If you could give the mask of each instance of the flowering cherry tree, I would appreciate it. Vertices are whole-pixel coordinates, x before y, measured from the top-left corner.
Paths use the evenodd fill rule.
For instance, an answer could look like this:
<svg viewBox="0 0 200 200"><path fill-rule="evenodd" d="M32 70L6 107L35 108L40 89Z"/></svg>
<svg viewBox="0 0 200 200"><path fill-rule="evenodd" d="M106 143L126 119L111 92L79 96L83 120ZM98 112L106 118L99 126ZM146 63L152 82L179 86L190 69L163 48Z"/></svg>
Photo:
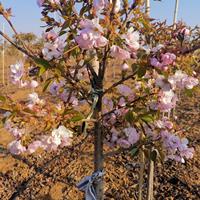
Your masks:
<svg viewBox="0 0 200 200"><path fill-rule="evenodd" d="M12 41L7 35L0 31L0 34L18 49L24 53L24 60L10 66L10 76L12 83L21 87L31 88L31 92L28 96L26 101L13 102L9 97L1 97L1 107L6 111L3 117L4 127L16 138L7 146L12 154L31 154L40 149L47 151L52 151L72 145L75 135L84 134L85 138L90 137L94 138L94 173L88 179L84 179L79 185L80 189L85 191L86 199L103 199L103 163L104 157L125 151L131 153L134 157L138 152L141 163L146 160L150 163L149 180L152 180L152 167L156 159L164 161L169 159L184 163L186 159L193 158L194 148L189 146L188 139L181 136L181 130L177 130L175 110L180 98L180 92L188 92L194 90L199 83L192 68L184 64L184 56L190 57L190 53L199 48L198 37L184 25L180 23L175 26L168 26L164 23L154 22L143 12L143 1L136 0L131 3L127 1L115 0L110 1L104 0L85 1L81 0L38 0L37 2L42 11L42 21L46 24L46 28L42 36L45 43L40 53L31 51L22 41L20 46ZM16 37L20 38L11 21L11 9L4 9L1 4L0 13L12 28ZM121 75L111 80L105 80L111 65L115 65L117 70ZM138 198L142 199L142 177L145 169L141 169ZM149 182L147 199L151 199L152 191L152 182ZM44 91L40 94L35 91L42 85ZM110 152L104 153L103 146L110 147ZM41 82L46 72L49 72L47 80ZM59 15L57 19L51 16L55 13ZM93 185L88 186L87 180Z"/></svg>

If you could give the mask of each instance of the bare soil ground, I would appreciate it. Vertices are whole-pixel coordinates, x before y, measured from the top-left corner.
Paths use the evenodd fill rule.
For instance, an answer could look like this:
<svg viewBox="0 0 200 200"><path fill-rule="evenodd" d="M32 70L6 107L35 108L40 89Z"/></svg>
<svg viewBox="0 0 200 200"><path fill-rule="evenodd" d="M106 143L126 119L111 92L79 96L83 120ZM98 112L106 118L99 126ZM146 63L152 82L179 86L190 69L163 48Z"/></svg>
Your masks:
<svg viewBox="0 0 200 200"><path fill-rule="evenodd" d="M76 146L75 148L66 149L62 149L57 152L49 153L41 152L40 154L13 156L6 151L7 144L13 139L3 128L0 131L0 200L79 200L83 199L83 194L76 188L76 184L85 176L91 174L93 169L93 157L89 152L93 151L92 138L88 138L86 144ZM155 200L200 200L200 94L191 98L183 96L179 107L177 111L178 119L177 124L182 128L187 130L186 135L190 141L190 144L195 147L195 155L193 159L188 161L184 164L167 161L164 165L156 165L154 189ZM137 189L139 165L134 159L129 156L122 154L105 160L105 200L127 200L136 199L137 195ZM16 98L22 98L26 91L20 91L13 94ZM74 142L78 144L83 138L77 138ZM147 186L145 182L144 188Z"/></svg>

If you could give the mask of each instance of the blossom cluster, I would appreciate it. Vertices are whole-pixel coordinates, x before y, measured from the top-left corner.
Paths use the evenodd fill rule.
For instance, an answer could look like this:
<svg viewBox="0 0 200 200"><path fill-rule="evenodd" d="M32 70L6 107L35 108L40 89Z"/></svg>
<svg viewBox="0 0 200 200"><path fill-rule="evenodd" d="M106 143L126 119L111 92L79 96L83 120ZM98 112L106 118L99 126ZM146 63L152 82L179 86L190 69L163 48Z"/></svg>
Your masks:
<svg viewBox="0 0 200 200"><path fill-rule="evenodd" d="M73 135L73 132L65 127L66 126L59 126L58 128L53 130L50 136L43 136L38 140L34 141L31 143L26 147L22 145L21 136L22 138L22 130L12 127L11 126L7 124L5 128L7 128L8 131L11 132L16 139L10 143L9 142L8 148L12 154L17 155L21 154L22 153L33 153L39 148L41 148L47 151L57 150L58 146L63 147L68 146L71 144Z"/></svg>
<svg viewBox="0 0 200 200"><path fill-rule="evenodd" d="M99 12L108 7L109 7L109 4L112 3L112 0L111 1L105 0L94 0L93 3L93 7L95 11L99 11ZM114 13L118 13L120 11L121 7L121 0L116 0L115 5L113 11Z"/></svg>
<svg viewBox="0 0 200 200"><path fill-rule="evenodd" d="M38 83L36 80L23 80L23 79L26 74L25 75L25 70L24 65L22 61L19 62L15 64L11 65L10 66L10 76L12 84L18 85L18 86L23 88L24 87L37 88L39 84Z"/></svg>
<svg viewBox="0 0 200 200"><path fill-rule="evenodd" d="M81 30L79 31L79 35L75 37L76 42L77 42L80 47L80 48L85 49L91 49L95 48L104 47L108 42L108 40L102 35L103 33L103 28L99 25L98 20L97 18L92 20L85 19L80 22L80 26Z"/></svg>
<svg viewBox="0 0 200 200"><path fill-rule="evenodd" d="M140 135L138 131L132 126L128 123L126 123L126 128L119 126L118 122L122 123L123 125L125 116L129 110L126 107L127 103L128 103L132 102L135 98L135 94L129 86L122 84L118 86L118 92L121 96L118 100L118 101L114 103L112 99L107 97L103 97L103 113L104 115L103 120L103 124L106 128L110 130L111 135L107 135L107 144L112 147L117 145L123 148L128 148L138 142Z"/></svg>
<svg viewBox="0 0 200 200"><path fill-rule="evenodd" d="M172 53L166 52L168 53L162 54L161 55L159 59L155 57L151 58L150 63L151 61L151 65L161 70L165 70L164 71L168 70L169 66L173 64L176 59L176 55Z"/></svg>
<svg viewBox="0 0 200 200"><path fill-rule="evenodd" d="M42 105L40 106L45 105L45 101L44 100L39 98L38 94L35 92L34 93L30 93L28 96L28 102L27 107L30 109L34 109L32 108L36 105Z"/></svg>
<svg viewBox="0 0 200 200"><path fill-rule="evenodd" d="M42 7L44 4L46 0L42 0L37 0L37 3L39 7ZM48 1L53 4L58 4L59 5L60 4L60 0L47 0Z"/></svg>
<svg viewBox="0 0 200 200"><path fill-rule="evenodd" d="M53 59L57 59L62 57L64 50L65 44L64 40L55 33L56 32L51 31L51 32L43 34L43 38L45 39L46 43L44 44L44 48L42 50L43 55L45 60L49 61Z"/></svg>
<svg viewBox="0 0 200 200"><path fill-rule="evenodd" d="M168 112L176 106L176 102L178 101L178 98L175 92L176 90L187 89L193 89L193 87L197 86L199 83L198 79L191 76L189 76L180 70L177 70L174 75L169 76L168 79L161 75L157 76L156 81L156 85L160 88L159 95L158 93L159 98L157 106L157 109L159 109L163 112Z"/></svg>
<svg viewBox="0 0 200 200"><path fill-rule="evenodd" d="M79 103L74 91L72 92L71 92L67 89L65 89L63 88L65 84L65 82L63 81L59 81L61 82L54 81L50 86L49 92L52 93L50 94L56 97L59 97L63 102L67 102L71 104L73 106L78 106Z"/></svg>
<svg viewBox="0 0 200 200"><path fill-rule="evenodd" d="M184 163L185 162L184 158L189 159L193 157L194 149L195 148L189 148L188 145L189 142L187 138L181 138L176 135L171 133L167 130L162 130L160 133L163 144L163 148L165 149L166 153L166 160L169 159L171 159L180 162Z"/></svg>

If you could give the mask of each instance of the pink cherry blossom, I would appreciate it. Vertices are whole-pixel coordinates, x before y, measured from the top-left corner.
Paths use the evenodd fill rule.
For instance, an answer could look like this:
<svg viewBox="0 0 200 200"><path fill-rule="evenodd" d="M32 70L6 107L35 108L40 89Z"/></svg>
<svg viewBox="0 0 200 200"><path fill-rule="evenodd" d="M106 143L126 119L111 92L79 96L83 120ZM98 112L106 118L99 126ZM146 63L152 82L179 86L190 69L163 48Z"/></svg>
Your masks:
<svg viewBox="0 0 200 200"><path fill-rule="evenodd" d="M38 148L42 148L43 147L43 143L39 140L35 141L28 145L28 147L27 152L31 154L35 152Z"/></svg>
<svg viewBox="0 0 200 200"><path fill-rule="evenodd" d="M30 85L31 88L36 88L40 85L39 84L37 81L33 80L31 80Z"/></svg>
<svg viewBox="0 0 200 200"><path fill-rule="evenodd" d="M56 136L58 135L54 135L52 136L46 136L46 137L44 136L41 141L42 141L43 148L47 151L56 151L60 144L61 144L61 140L60 137Z"/></svg>
<svg viewBox="0 0 200 200"><path fill-rule="evenodd" d="M171 90L167 91L160 91L159 94L159 102L158 107L161 111L166 112L170 111L170 110L176 106L176 103L178 99L176 94Z"/></svg>
<svg viewBox="0 0 200 200"><path fill-rule="evenodd" d="M134 52L138 50L140 46L139 41L139 33L135 31L135 32L131 29L129 29L127 34L122 35L122 39L124 39L129 48L131 52Z"/></svg>
<svg viewBox="0 0 200 200"><path fill-rule="evenodd" d="M181 34L185 37L190 35L190 30L187 28L186 27L182 28L179 32L179 34Z"/></svg>
<svg viewBox="0 0 200 200"><path fill-rule="evenodd" d="M50 151L56 151L59 146L61 147L68 146L70 145L72 141L71 139L73 135L73 132L65 127L63 126L59 126L58 128L53 130L51 135L49 136L44 136L41 141L42 142L42 146L45 150Z"/></svg>
<svg viewBox="0 0 200 200"><path fill-rule="evenodd" d="M10 65L11 75L11 80L13 84L17 84L21 85L21 80L24 74L24 64L21 62L19 62L13 65Z"/></svg>
<svg viewBox="0 0 200 200"><path fill-rule="evenodd" d="M122 72L123 71L127 71L129 69L129 65L128 65L125 63L121 65Z"/></svg>
<svg viewBox="0 0 200 200"><path fill-rule="evenodd" d="M188 78L184 78L183 81L184 84L186 89L191 89L195 86L199 84L199 80L195 78L191 77L186 77Z"/></svg>
<svg viewBox="0 0 200 200"><path fill-rule="evenodd" d="M44 5L45 1L46 0L37 0L37 3L39 7L42 7ZM50 3L55 4L60 4L60 0L49 0Z"/></svg>
<svg viewBox="0 0 200 200"><path fill-rule="evenodd" d="M64 86L65 82L63 81L58 81L60 82L54 81L50 86L49 92L54 96L58 96L60 93L60 89Z"/></svg>
<svg viewBox="0 0 200 200"><path fill-rule="evenodd" d="M115 127L111 127L113 128L109 131L112 133L111 139L111 143L115 143L118 139L119 131L117 131Z"/></svg>
<svg viewBox="0 0 200 200"><path fill-rule="evenodd" d="M186 37L190 35L190 30L186 27L184 27L180 29L175 33L175 35L178 39L182 39L182 40Z"/></svg>
<svg viewBox="0 0 200 200"><path fill-rule="evenodd" d="M77 35L75 39L76 41L80 47L80 48L85 49L93 49L94 47L97 48L103 47L107 45L108 41L108 40L99 33L89 29L83 29L80 33L78 37Z"/></svg>
<svg viewBox="0 0 200 200"><path fill-rule="evenodd" d="M120 46L113 45L111 48L111 54L110 55L115 58L122 60L126 60L131 58L129 57L131 57L129 52L119 47Z"/></svg>
<svg viewBox="0 0 200 200"><path fill-rule="evenodd" d="M166 53L161 55L162 65L165 66L173 64L174 60L175 62L176 56L176 55L172 53Z"/></svg>
<svg viewBox="0 0 200 200"><path fill-rule="evenodd" d="M126 104L125 98L121 97L119 100L118 104L120 107L124 107Z"/></svg>
<svg viewBox="0 0 200 200"><path fill-rule="evenodd" d="M62 38L57 38L55 41L51 42L45 43L44 48L42 50L43 55L45 60L49 61L53 59L57 59L59 58L63 55L65 44L64 40L60 39Z"/></svg>
<svg viewBox="0 0 200 200"><path fill-rule="evenodd" d="M166 129L172 129L173 127L173 123L170 121L169 120L167 117L163 117L161 120L157 120L155 123L155 125L159 128L164 129L168 128Z"/></svg>
<svg viewBox="0 0 200 200"><path fill-rule="evenodd" d="M121 0L116 0L114 9L113 10L114 13L118 13L120 11L121 7ZM110 3L112 3L112 0L110 0Z"/></svg>
<svg viewBox="0 0 200 200"><path fill-rule="evenodd" d="M186 88L187 89L191 89L195 86L199 84L199 80L193 77L189 76L180 70L179 70L175 72L175 74L169 77L168 80L172 87L174 89L179 88L177 89L182 89Z"/></svg>
<svg viewBox="0 0 200 200"><path fill-rule="evenodd" d="M123 148L129 148L131 146L129 142L125 139L124 139L121 138L117 140L117 144Z"/></svg>
<svg viewBox="0 0 200 200"><path fill-rule="evenodd" d="M106 0L94 0L93 2L93 6L95 10L96 11L100 11L105 8L108 4L108 1Z"/></svg>
<svg viewBox="0 0 200 200"><path fill-rule="evenodd" d="M152 51L150 52L156 53L162 49L163 47L164 49L164 45L162 44L160 44L158 45L150 50Z"/></svg>
<svg viewBox="0 0 200 200"><path fill-rule="evenodd" d="M125 134L127 137L127 139L130 144L131 145L135 144L139 139L139 135L134 127L128 127L130 128L126 128L123 130Z"/></svg>
<svg viewBox="0 0 200 200"><path fill-rule="evenodd" d="M55 41L58 37L58 35L55 31L51 30L51 31L43 33L43 35L42 36L45 41Z"/></svg>
<svg viewBox="0 0 200 200"><path fill-rule="evenodd" d="M15 139L20 139L24 133L24 130L22 129L20 129L13 124L10 120L7 120L4 126L5 129L15 137Z"/></svg>
<svg viewBox="0 0 200 200"><path fill-rule="evenodd" d="M162 70L166 71L168 69L169 65L172 65L176 59L176 58L175 54L171 53L164 53L166 54L161 54L160 60L158 60L158 59L154 57L150 59L150 61L151 65Z"/></svg>
<svg viewBox="0 0 200 200"><path fill-rule="evenodd" d="M59 126L59 128L57 129L59 133L59 135L61 139L61 147L69 146L71 144L72 140L71 138L73 137L73 132L65 127L66 126Z"/></svg>
<svg viewBox="0 0 200 200"><path fill-rule="evenodd" d="M113 109L114 107L113 101L107 97L103 97L102 104L103 102L103 113L105 113Z"/></svg>
<svg viewBox="0 0 200 200"><path fill-rule="evenodd" d="M82 49L90 49L103 47L107 45L108 41L102 34L103 34L103 29L98 22L98 19L88 20L88 19L86 20L82 20L80 23L81 30L79 31L79 35L75 37L75 40Z"/></svg>
<svg viewBox="0 0 200 200"><path fill-rule="evenodd" d="M163 146L165 149L167 154L166 159L169 159L176 160L176 161L184 163L185 162L184 158L189 159L193 157L194 149L188 147L188 140L185 138L181 138L176 135L172 134L166 130L161 131L161 135L160 133L163 142Z"/></svg>
<svg viewBox="0 0 200 200"><path fill-rule="evenodd" d="M161 75L158 75L156 79L155 84L156 86L161 88L163 91L167 91L171 90L171 85L165 77Z"/></svg>
<svg viewBox="0 0 200 200"><path fill-rule="evenodd" d="M16 140L12 141L12 142L8 144L8 148L11 153L11 154L18 155L22 153L26 152L26 148L23 146L22 145L20 140Z"/></svg>
<svg viewBox="0 0 200 200"><path fill-rule="evenodd" d="M29 103L34 105L37 104L44 104L44 101L40 99L37 93L35 92L33 93L32 93L28 95L29 97Z"/></svg>
<svg viewBox="0 0 200 200"><path fill-rule="evenodd" d="M134 127L131 127L123 129L124 135L125 133L125 138L121 138L117 139L118 137L117 135L117 138L115 138L117 142L117 145L121 146L123 148L128 148L132 145L136 143L139 139L139 135Z"/></svg>
<svg viewBox="0 0 200 200"><path fill-rule="evenodd" d="M37 3L39 7L42 7L45 1L46 0L37 0Z"/></svg>
<svg viewBox="0 0 200 200"><path fill-rule="evenodd" d="M174 75L170 76L168 79L168 80L171 85L173 89L180 88L178 89L183 89L185 86L183 80L187 78L187 75L180 70L177 70Z"/></svg>
<svg viewBox="0 0 200 200"><path fill-rule="evenodd" d="M133 93L132 89L128 86L123 84L120 85L119 84L117 88L119 93L124 96L127 97L130 95L134 94Z"/></svg>
<svg viewBox="0 0 200 200"><path fill-rule="evenodd" d="M150 61L151 65L157 68L161 68L162 66L163 65L159 62L157 58L151 58Z"/></svg>

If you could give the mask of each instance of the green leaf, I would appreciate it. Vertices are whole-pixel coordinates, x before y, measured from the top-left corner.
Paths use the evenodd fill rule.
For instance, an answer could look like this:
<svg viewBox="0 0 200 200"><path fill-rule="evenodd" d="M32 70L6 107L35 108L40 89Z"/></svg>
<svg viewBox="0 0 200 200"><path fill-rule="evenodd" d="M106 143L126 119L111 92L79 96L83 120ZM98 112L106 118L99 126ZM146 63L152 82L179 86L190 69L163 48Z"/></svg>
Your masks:
<svg viewBox="0 0 200 200"><path fill-rule="evenodd" d="M4 117L1 121L2 124L5 124L7 119L7 117Z"/></svg>
<svg viewBox="0 0 200 200"><path fill-rule="evenodd" d="M40 77L43 73L44 75L44 73L47 69L51 67L51 66L48 61L45 60L41 58L35 58L34 60L37 66L40 67L39 75Z"/></svg>
<svg viewBox="0 0 200 200"><path fill-rule="evenodd" d="M43 88L43 92L45 92L49 86L52 81L52 79L47 79L45 83Z"/></svg>
<svg viewBox="0 0 200 200"><path fill-rule="evenodd" d="M146 67L142 66L139 66L137 73L138 77L141 78L146 74Z"/></svg>
<svg viewBox="0 0 200 200"><path fill-rule="evenodd" d="M193 90L191 89L185 89L184 92L188 97L192 97L193 95Z"/></svg>
<svg viewBox="0 0 200 200"><path fill-rule="evenodd" d="M131 123L133 122L135 118L132 111L128 111L125 116L126 121L127 121Z"/></svg>
<svg viewBox="0 0 200 200"><path fill-rule="evenodd" d="M3 96L0 96L0 100L1 102L5 102L6 100L7 99Z"/></svg>
<svg viewBox="0 0 200 200"><path fill-rule="evenodd" d="M150 155L150 159L155 162L157 158L158 154L159 156L158 150L154 149L155 150L151 151Z"/></svg>
<svg viewBox="0 0 200 200"><path fill-rule="evenodd" d="M88 8L88 6L83 6L80 11L80 16L83 16L84 13L87 12Z"/></svg>
<svg viewBox="0 0 200 200"><path fill-rule="evenodd" d="M84 117L80 112L79 114L75 116L70 119L71 122L76 122L80 121L84 119Z"/></svg>
<svg viewBox="0 0 200 200"><path fill-rule="evenodd" d="M59 36L61 36L67 33L66 31L61 31L59 34Z"/></svg>
<svg viewBox="0 0 200 200"><path fill-rule="evenodd" d="M152 114L146 114L142 116L141 119L143 121L149 123L154 121L154 118Z"/></svg>
<svg viewBox="0 0 200 200"><path fill-rule="evenodd" d="M140 150L136 147L132 149L130 153L131 153L131 157L132 155L133 157L138 155L139 151Z"/></svg>

